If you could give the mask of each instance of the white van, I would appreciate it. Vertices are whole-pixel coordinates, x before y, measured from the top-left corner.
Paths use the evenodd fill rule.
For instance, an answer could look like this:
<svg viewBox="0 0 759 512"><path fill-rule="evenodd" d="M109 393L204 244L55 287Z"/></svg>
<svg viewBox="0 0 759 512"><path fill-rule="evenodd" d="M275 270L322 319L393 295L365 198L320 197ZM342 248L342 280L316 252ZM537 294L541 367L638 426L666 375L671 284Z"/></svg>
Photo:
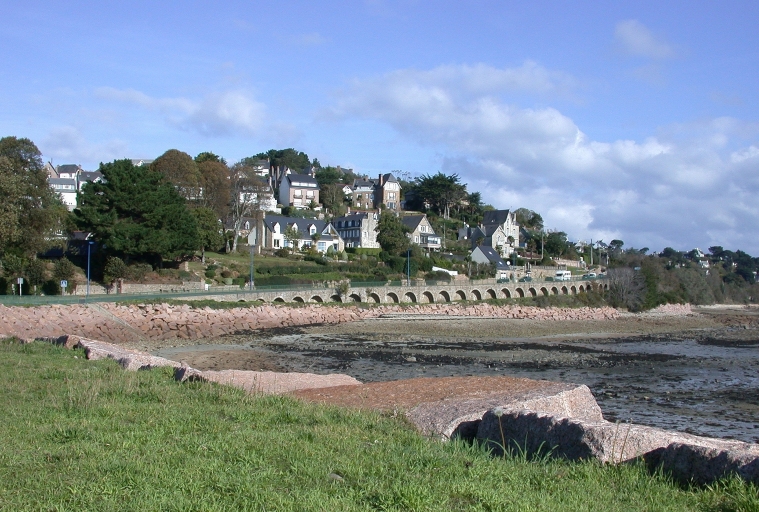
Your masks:
<svg viewBox="0 0 759 512"><path fill-rule="evenodd" d="M558 281L567 281L571 280L571 272L567 270L557 270L555 276L555 280Z"/></svg>

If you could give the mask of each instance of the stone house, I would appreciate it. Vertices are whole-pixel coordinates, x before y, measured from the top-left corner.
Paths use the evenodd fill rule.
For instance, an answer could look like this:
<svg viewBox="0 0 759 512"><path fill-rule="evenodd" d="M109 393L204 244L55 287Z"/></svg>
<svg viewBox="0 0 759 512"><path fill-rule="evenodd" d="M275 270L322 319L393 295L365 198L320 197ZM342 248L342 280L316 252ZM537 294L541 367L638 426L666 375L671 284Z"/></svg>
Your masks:
<svg viewBox="0 0 759 512"><path fill-rule="evenodd" d="M519 245L520 235L520 227L516 220L515 214L508 210L493 210L485 212L483 221L478 227L471 227L467 225L460 229L458 235L459 239L470 239L472 251L478 246L486 246L495 249L502 258L508 258Z"/></svg>
<svg viewBox="0 0 759 512"><path fill-rule="evenodd" d="M380 248L377 238L377 228L379 217L379 213L375 212L355 212L333 219L332 223L345 243L345 247L352 248Z"/></svg>
<svg viewBox="0 0 759 512"><path fill-rule="evenodd" d="M402 222L410 231L407 235L412 242L427 250L439 250L441 247L441 239L434 231L425 213L420 215L407 215L400 218Z"/></svg>
<svg viewBox="0 0 759 512"><path fill-rule="evenodd" d="M401 207L401 187L396 178L390 173L380 174L377 179L356 179L350 188L343 190L350 199L353 208L366 210L383 208L395 211L399 211Z"/></svg>

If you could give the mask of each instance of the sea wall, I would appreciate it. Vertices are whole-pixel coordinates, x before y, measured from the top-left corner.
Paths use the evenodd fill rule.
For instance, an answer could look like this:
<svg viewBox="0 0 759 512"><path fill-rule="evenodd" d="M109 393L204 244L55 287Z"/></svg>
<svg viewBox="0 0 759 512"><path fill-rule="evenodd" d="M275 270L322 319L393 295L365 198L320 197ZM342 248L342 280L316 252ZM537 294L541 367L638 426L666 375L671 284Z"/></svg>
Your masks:
<svg viewBox="0 0 759 512"><path fill-rule="evenodd" d="M522 306L495 306L487 304L462 305L458 304L438 304L407 306L378 306L374 307L311 305L296 307L269 304L228 309L194 308L188 305L174 306L163 304L119 305L111 303L92 304L54 305L31 307L9 307L0 305L0 336L13 336L23 339L58 336L68 334L112 342L126 342L144 339L169 340L173 339L200 340L252 330L320 324L335 324L385 316L443 315L488 318L532 319L550 321L587 320L608 320L618 318L621 314L613 308L542 308Z"/></svg>

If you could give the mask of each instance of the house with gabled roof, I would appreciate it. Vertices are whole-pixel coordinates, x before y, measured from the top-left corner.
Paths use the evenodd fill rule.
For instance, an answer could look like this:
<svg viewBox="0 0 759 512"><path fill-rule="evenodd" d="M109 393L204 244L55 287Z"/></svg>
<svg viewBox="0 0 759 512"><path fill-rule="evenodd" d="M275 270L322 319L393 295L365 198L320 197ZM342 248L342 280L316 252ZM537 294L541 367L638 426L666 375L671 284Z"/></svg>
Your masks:
<svg viewBox="0 0 759 512"><path fill-rule="evenodd" d="M496 250L503 259L509 257L519 245L520 235L520 227L516 220L515 213L508 210L491 210L484 213L483 223L476 227L471 227L467 225L460 229L458 235L460 239L469 239L473 250L477 245L487 246Z"/></svg>
<svg viewBox="0 0 759 512"><path fill-rule="evenodd" d="M352 205L355 209L361 209L366 210L382 208L396 211L400 210L401 204L400 198L401 194L401 188L400 184L394 176L390 172L385 174L380 174L377 179L361 178L354 180L352 185L347 191L344 187L344 193L350 197Z"/></svg>
<svg viewBox="0 0 759 512"><path fill-rule="evenodd" d="M307 219L274 215L266 215L263 223L265 232L262 240L264 248L273 249L291 248L295 250L313 246L319 253L325 253L331 248L337 252L342 252L346 246L331 222L317 219ZM289 227L297 234L297 239L291 241L284 236Z"/></svg>
<svg viewBox="0 0 759 512"><path fill-rule="evenodd" d="M407 215L400 218L401 222L410 230L407 235L412 242L427 250L439 250L441 247L441 239L434 231L425 213L418 215Z"/></svg>
<svg viewBox="0 0 759 512"><path fill-rule="evenodd" d="M377 238L377 233L376 229L378 224L379 216L379 212L354 212L332 220L332 224L344 241L347 248L380 248Z"/></svg>
<svg viewBox="0 0 759 512"><path fill-rule="evenodd" d="M319 204L319 186L317 180L312 175L289 173L284 175L280 183L279 194L279 202L284 206L292 206L298 208L307 208L312 204Z"/></svg>
<svg viewBox="0 0 759 512"><path fill-rule="evenodd" d="M60 196L62 201L66 206L69 211L73 211L77 205L77 180L73 178L48 178L48 185Z"/></svg>
<svg viewBox="0 0 759 512"><path fill-rule="evenodd" d="M503 260L497 251L489 246L481 245L474 248L470 256L472 262L482 264L490 264L494 266L496 271L496 278L499 279L506 277L508 277L508 273L511 269L509 263Z"/></svg>

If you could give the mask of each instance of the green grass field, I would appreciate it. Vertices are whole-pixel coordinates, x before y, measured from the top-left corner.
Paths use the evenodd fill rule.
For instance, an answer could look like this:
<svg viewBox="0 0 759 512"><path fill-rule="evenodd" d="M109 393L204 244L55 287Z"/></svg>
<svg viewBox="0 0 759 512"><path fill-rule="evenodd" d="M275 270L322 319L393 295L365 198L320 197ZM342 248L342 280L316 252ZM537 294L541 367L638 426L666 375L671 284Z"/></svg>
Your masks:
<svg viewBox="0 0 759 512"><path fill-rule="evenodd" d="M176 384L169 369L127 373L110 361L86 361L81 351L69 351L41 343L22 345L4 340L0 345L0 510L138 510L143 512L157 510L326 510L758 510L757 489L733 479L708 488L684 488L659 475L650 476L642 466L605 467L598 464L492 457L478 447L459 442L443 443L425 439L397 418L302 403L286 397L249 396L236 389L201 383Z"/></svg>

